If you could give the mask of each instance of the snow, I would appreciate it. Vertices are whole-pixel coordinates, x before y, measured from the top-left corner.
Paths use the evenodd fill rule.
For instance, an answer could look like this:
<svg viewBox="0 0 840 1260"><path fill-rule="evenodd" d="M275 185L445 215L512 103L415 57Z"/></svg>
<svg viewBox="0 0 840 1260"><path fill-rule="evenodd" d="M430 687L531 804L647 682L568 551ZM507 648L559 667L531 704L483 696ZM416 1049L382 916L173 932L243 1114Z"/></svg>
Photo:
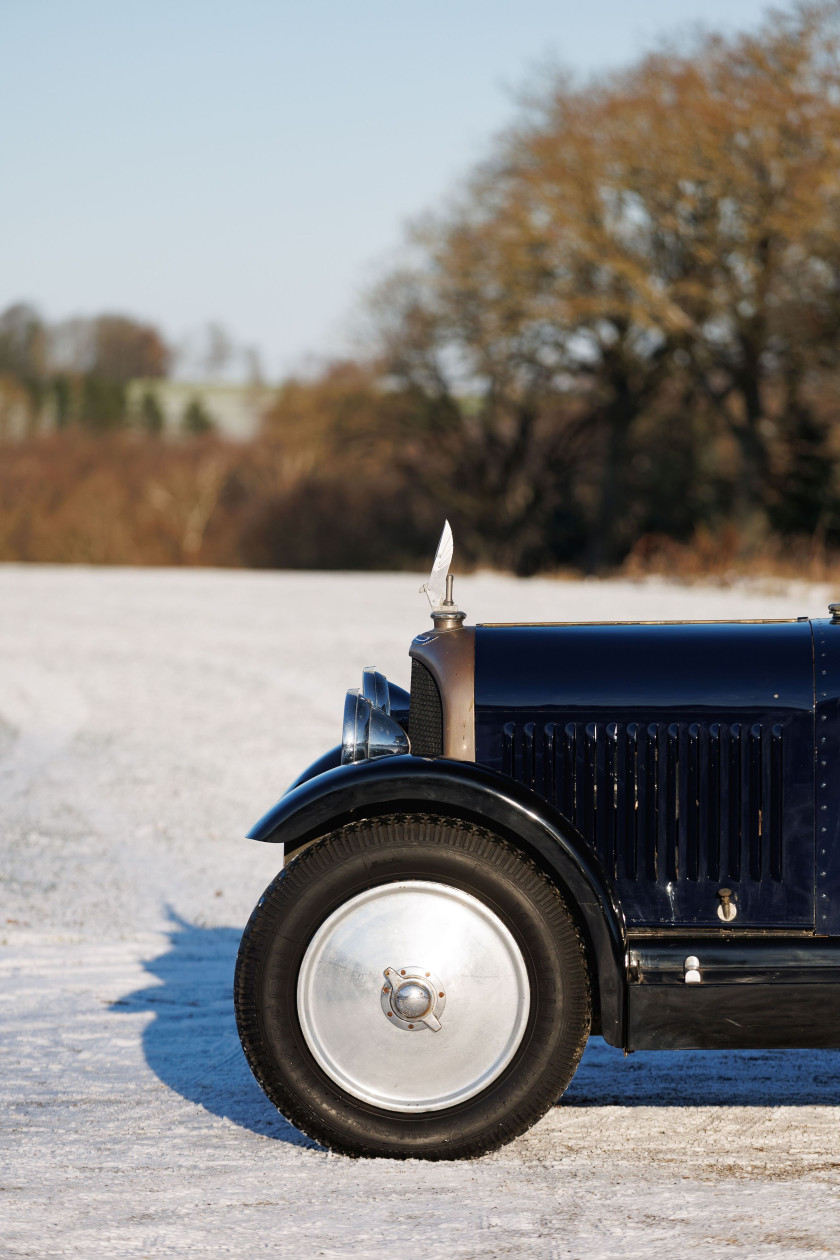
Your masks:
<svg viewBox="0 0 840 1260"><path fill-rule="evenodd" d="M241 1057L231 1009L231 973L241 927L279 862L279 851L240 838L304 765L337 741L344 691L371 662L407 686L407 642L428 623L417 575L300 574L0 567L0 1252L3 1257L346 1257L422 1255L428 1260L482 1257L797 1257L840 1254L840 1052L744 1052L623 1055L594 1039L568 1094L533 1131L491 1157L458 1165L349 1160L326 1153L292 1129L264 1099ZM456 580L456 595L472 620L709 618L821 615L834 591L811 586L756 582L732 588L620 582L517 581L487 574Z"/></svg>

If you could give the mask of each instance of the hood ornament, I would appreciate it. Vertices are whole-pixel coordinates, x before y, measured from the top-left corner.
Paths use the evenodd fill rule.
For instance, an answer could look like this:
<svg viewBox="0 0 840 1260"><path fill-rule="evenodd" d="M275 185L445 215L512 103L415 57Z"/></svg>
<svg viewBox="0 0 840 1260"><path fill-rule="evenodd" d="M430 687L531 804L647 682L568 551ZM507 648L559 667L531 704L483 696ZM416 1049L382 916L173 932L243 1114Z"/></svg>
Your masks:
<svg viewBox="0 0 840 1260"><path fill-rule="evenodd" d="M467 614L458 608L453 599L453 589L454 577L449 572L454 550L454 539L448 520L446 520L436 552L429 579L420 587L420 594L425 593L429 601L432 619L436 630L450 630L460 628Z"/></svg>

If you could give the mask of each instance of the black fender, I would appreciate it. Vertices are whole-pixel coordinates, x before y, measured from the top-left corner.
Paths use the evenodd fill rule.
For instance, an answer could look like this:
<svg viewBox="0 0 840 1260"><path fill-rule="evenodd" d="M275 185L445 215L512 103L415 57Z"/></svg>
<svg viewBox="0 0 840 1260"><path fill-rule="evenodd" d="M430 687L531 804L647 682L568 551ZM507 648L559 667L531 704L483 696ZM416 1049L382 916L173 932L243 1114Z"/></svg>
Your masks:
<svg viewBox="0 0 840 1260"><path fill-rule="evenodd" d="M458 818L484 826L504 837L537 862L562 888L579 917L596 970L602 1034L609 1043L623 1048L626 1023L625 940L623 919L597 859L577 830L550 804L519 783L475 763L401 755L336 767L314 775L288 791L247 834L250 839L283 844L286 858L321 836L347 823L387 813L429 813Z"/></svg>
<svg viewBox="0 0 840 1260"><path fill-rule="evenodd" d="M342 745L337 745L310 764L292 783L287 790L284 796L311 779L329 770L341 766Z"/></svg>

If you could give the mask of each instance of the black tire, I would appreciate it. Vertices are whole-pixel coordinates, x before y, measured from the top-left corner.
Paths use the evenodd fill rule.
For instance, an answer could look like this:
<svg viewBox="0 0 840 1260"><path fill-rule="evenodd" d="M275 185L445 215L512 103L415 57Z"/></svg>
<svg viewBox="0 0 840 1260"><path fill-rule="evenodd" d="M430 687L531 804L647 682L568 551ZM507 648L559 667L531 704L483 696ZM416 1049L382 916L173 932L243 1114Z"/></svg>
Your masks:
<svg viewBox="0 0 840 1260"><path fill-rule="evenodd" d="M245 1055L257 1081L274 1104L298 1129L336 1152L354 1156L441 1159L474 1157L498 1148L528 1129L560 1098L574 1074L590 1032L590 984L582 937L559 891L535 865L505 841L483 829L454 820L428 816L388 816L342 827L302 852L269 886L250 918L240 946L234 985L237 1024ZM297 980L304 954L319 926L351 897L384 883L428 879L463 890L487 905L512 934L525 962L531 996L527 1023L518 1049L500 1076L474 1097L441 1111L395 1112L364 1103L339 1087L316 1062L304 1038L297 1012Z"/></svg>

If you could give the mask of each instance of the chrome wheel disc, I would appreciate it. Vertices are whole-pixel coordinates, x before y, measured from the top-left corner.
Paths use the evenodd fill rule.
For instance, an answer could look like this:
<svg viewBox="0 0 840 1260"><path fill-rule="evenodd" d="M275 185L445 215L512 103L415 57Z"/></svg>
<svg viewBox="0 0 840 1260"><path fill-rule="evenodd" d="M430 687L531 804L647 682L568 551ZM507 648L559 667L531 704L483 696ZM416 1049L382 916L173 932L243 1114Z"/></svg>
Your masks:
<svg viewBox="0 0 840 1260"><path fill-rule="evenodd" d="M409 1112L441 1110L467 1100L484 1090L508 1065L522 1040L530 1008L530 991L524 959L510 931L493 911L472 895L444 884L427 881L404 881L379 886L351 898L321 925L306 950L299 974L297 994L299 1023L311 1053L329 1078L354 1097L387 1110Z"/></svg>

